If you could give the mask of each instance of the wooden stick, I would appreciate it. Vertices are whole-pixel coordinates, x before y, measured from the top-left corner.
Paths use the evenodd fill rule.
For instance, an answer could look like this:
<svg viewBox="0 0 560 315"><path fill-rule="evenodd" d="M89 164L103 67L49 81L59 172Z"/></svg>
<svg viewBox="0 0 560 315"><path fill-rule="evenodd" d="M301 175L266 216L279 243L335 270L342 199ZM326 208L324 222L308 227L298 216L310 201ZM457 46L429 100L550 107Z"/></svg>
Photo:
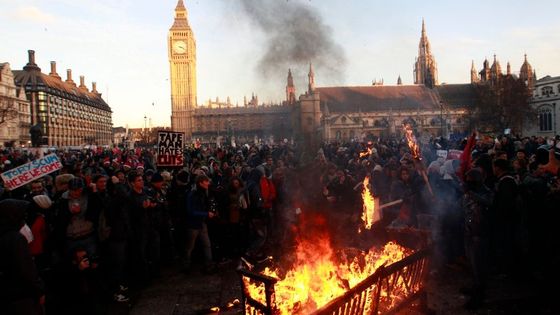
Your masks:
<svg viewBox="0 0 560 315"><path fill-rule="evenodd" d="M395 205L399 204L403 202L403 199L397 199L399 200L395 200L384 204L379 206L378 209L379 210Z"/></svg>
<svg viewBox="0 0 560 315"><path fill-rule="evenodd" d="M422 176L424 179L425 183L426 183L430 193L432 196L433 198L434 196L434 194L431 185L427 176L426 170L423 168L421 171Z"/></svg>

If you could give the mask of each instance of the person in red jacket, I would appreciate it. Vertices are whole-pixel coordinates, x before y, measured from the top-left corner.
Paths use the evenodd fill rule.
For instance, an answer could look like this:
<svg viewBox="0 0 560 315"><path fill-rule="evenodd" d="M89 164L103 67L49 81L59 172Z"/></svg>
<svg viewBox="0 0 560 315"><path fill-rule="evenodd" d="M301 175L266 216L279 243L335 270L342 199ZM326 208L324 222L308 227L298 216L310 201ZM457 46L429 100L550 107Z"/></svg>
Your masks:
<svg viewBox="0 0 560 315"><path fill-rule="evenodd" d="M267 236L266 243L271 244L269 243L274 242L274 235L278 234L275 232L276 225L273 219L276 217L274 213L273 204L276 199L277 195L275 186L271 178L271 173L269 168L262 166L256 168L262 173L259 184L261 196L263 200L262 202L262 206L265 216L266 223L267 229Z"/></svg>
<svg viewBox="0 0 560 315"><path fill-rule="evenodd" d="M27 210L26 217L26 223L31 229L33 236L33 241L29 243L30 253L34 258L39 271L41 271L49 266L49 256L46 252L45 244L48 236L48 227L45 218L45 214L52 205L51 199L46 195L37 195L32 198L32 202Z"/></svg>

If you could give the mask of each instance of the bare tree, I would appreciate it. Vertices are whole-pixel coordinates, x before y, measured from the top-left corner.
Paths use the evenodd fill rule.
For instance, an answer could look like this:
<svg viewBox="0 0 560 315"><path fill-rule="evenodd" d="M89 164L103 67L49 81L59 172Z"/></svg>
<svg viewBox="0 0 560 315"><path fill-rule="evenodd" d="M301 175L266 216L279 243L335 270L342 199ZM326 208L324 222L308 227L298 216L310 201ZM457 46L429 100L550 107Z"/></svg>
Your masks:
<svg viewBox="0 0 560 315"><path fill-rule="evenodd" d="M529 106L530 91L522 80L511 76L502 76L499 81L493 84L480 84L475 87L477 99L471 114L471 122L477 130L490 133L499 133L504 131L504 129L509 128L514 132L521 132L523 120L529 117L534 117L534 109Z"/></svg>
<svg viewBox="0 0 560 315"><path fill-rule="evenodd" d="M10 121L16 118L17 118L18 112L15 101L11 99L0 99L0 125L1 125Z"/></svg>

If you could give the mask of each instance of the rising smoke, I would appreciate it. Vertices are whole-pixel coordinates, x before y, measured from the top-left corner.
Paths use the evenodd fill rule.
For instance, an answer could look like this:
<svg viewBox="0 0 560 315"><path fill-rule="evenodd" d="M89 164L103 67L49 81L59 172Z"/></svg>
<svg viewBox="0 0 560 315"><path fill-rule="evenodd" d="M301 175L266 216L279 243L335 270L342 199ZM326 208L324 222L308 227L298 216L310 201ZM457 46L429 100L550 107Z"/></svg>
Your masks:
<svg viewBox="0 0 560 315"><path fill-rule="evenodd" d="M320 82L330 84L343 82L346 63L346 58L343 48L335 42L331 28L325 24L321 16L306 4L296 1L268 0L240 0L240 5L250 21L264 33L265 38L264 49L257 66L258 74L277 83L278 78L285 80L288 68L291 68L297 85L302 86L307 80L308 65L312 61L317 78Z"/></svg>

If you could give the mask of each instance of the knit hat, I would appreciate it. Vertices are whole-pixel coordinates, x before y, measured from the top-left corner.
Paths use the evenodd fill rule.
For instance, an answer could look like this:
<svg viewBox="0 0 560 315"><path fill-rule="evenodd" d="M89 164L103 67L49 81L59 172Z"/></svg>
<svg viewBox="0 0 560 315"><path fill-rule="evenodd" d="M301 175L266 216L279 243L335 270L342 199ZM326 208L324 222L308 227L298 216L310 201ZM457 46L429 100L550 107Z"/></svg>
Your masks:
<svg viewBox="0 0 560 315"><path fill-rule="evenodd" d="M51 207L52 203L52 200L46 195L37 195L32 198L35 203L41 208L43 209L47 209Z"/></svg>

